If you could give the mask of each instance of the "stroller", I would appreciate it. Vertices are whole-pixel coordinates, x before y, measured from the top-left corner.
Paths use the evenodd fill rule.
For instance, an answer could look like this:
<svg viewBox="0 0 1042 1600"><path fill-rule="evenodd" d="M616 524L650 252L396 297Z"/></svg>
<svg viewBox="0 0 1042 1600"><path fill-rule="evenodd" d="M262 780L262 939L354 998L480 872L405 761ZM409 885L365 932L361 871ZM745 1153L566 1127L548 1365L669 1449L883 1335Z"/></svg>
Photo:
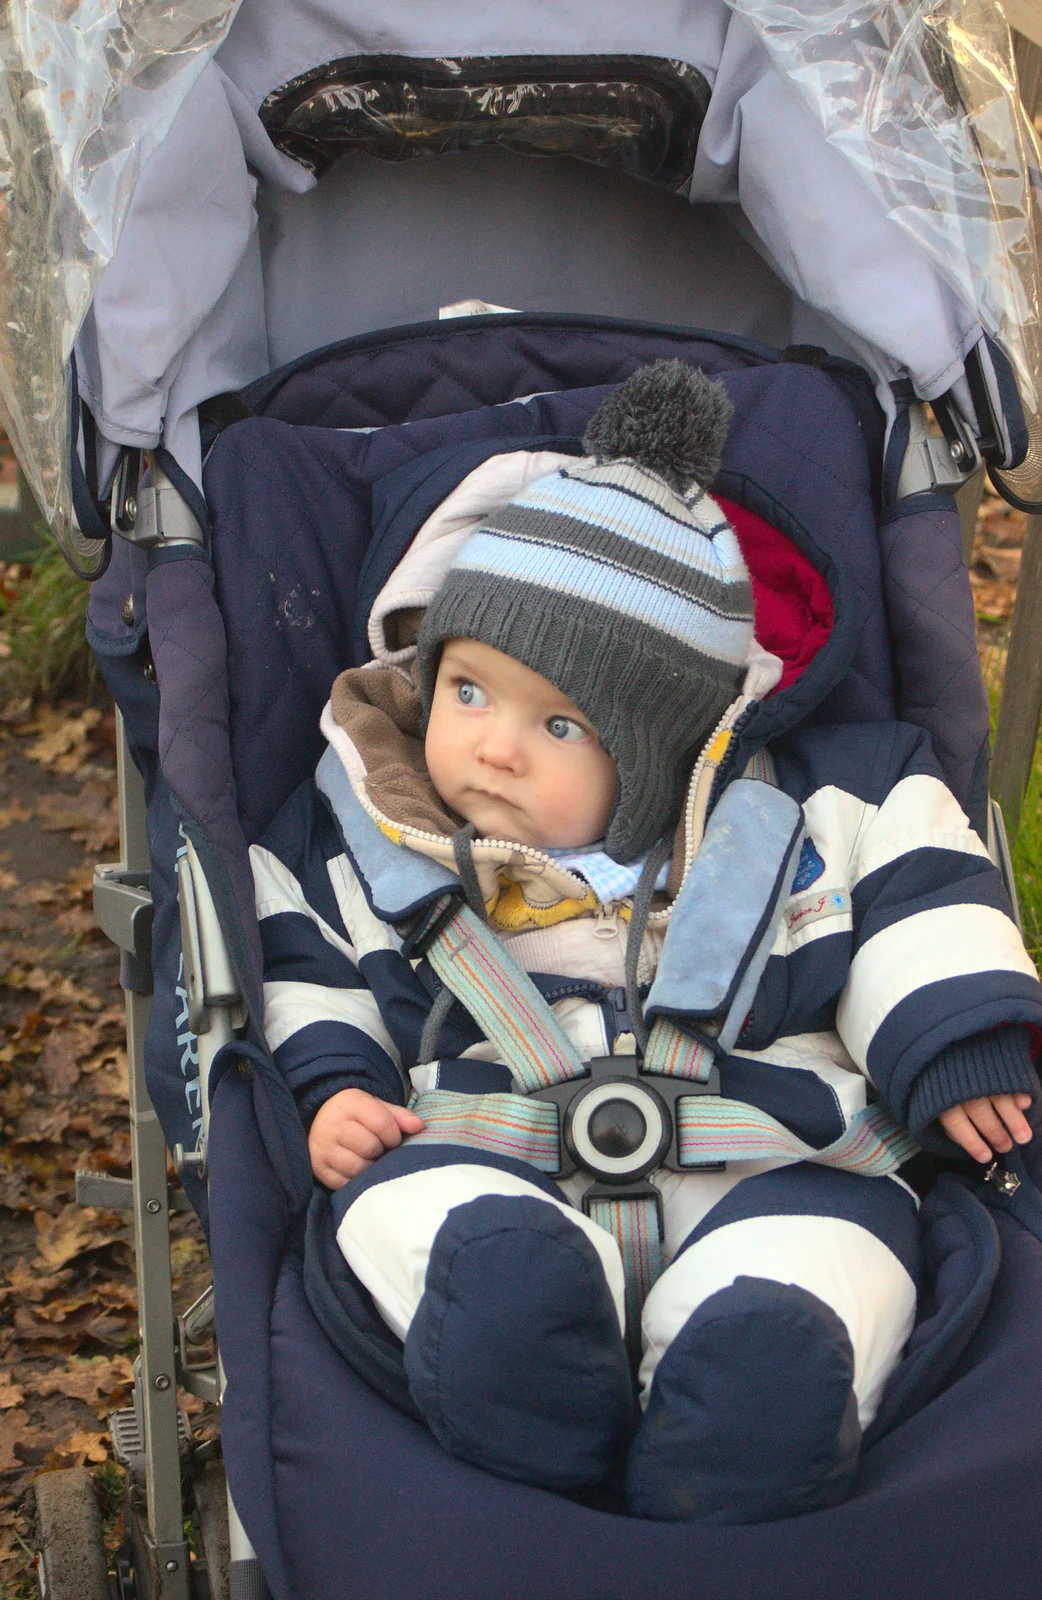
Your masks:
<svg viewBox="0 0 1042 1600"><path fill-rule="evenodd" d="M36 158L12 177L12 216L26 224L3 373L6 419L34 487L76 568L92 580L89 637L120 712L121 863L96 875L97 919L120 947L130 1041L133 1184L81 1174L80 1199L133 1211L142 1340L133 1404L110 1418L114 1452L127 1471L126 1544L110 1577L83 1475L51 1473L37 1487L42 1575L49 1600L200 1600L204 1596L395 1600L629 1597L654 1591L715 1600L1025 1596L1037 1590L1036 1486L1042 1465L1042 1402L1030 1377L1042 1360L1042 1208L1034 1148L949 1193L924 1230L931 1287L846 1504L791 1521L726 1529L650 1522L484 1474L454 1459L359 1374L321 1328L304 1287L306 1218L314 1193L303 1127L263 1035L262 960L248 850L322 754L318 717L336 672L366 659L368 610L426 512L479 463L504 450L573 449L607 390L651 359L677 356L726 382L737 416L716 490L776 529L844 594L844 716L866 722L897 715L929 731L949 783L1010 882L1000 814L987 797L988 720L954 495L983 462L1006 493L1031 508L1042 490L1034 144L1014 104L1006 30L971 7L791 8L763 0L629 7L541 6L359 7L348 1L207 0L151 16L133 5L81 27L30 0L4 46L34 73L34 92L10 69L4 138ZM175 1319L167 1250L167 1146L210 1241L216 1288ZM195 1443L176 1399L180 1388L222 1405L221 1450ZM993 1287L978 1272L980 1227L999 1230L1003 1264Z"/></svg>

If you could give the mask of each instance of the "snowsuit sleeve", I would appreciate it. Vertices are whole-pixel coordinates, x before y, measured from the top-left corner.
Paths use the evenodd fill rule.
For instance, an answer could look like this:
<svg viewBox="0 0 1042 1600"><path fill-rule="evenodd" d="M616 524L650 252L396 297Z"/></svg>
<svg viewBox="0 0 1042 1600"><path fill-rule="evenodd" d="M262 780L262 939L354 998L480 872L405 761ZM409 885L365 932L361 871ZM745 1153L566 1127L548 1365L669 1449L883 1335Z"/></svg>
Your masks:
<svg viewBox="0 0 1042 1600"><path fill-rule="evenodd" d="M877 753L890 772L879 772L881 803L864 803L851 813L849 874L853 931L852 965L837 1010L837 1029L853 1059L886 1098L897 1116L921 1140L942 1110L979 1095L1021 1091L1040 1094L1030 1052L1031 1027L1042 1027L1042 987L1016 927L1001 876L940 774L924 733L898 724Z"/></svg>
<svg viewBox="0 0 1042 1600"><path fill-rule="evenodd" d="M392 1103L404 1104L405 1094L399 1053L363 974L360 953L349 932L332 883L338 860L327 861L312 795L304 793L288 804L293 815L281 814L275 826L251 852L264 961L264 1028L269 1048L292 1088L303 1120L308 1123L325 1100L342 1089L357 1087ZM396 942L392 931L375 924L390 948Z"/></svg>

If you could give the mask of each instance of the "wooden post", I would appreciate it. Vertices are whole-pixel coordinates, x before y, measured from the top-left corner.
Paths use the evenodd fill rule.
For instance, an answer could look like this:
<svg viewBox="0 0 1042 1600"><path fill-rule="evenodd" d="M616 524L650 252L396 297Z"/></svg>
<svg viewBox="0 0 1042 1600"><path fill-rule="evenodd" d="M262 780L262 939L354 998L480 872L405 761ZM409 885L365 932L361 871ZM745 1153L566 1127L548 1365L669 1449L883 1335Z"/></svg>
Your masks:
<svg viewBox="0 0 1042 1600"><path fill-rule="evenodd" d="M1002 807L1008 828L1015 830L1030 775L1042 708L1042 517L1029 516L1014 607L991 773L991 789Z"/></svg>
<svg viewBox="0 0 1042 1600"><path fill-rule="evenodd" d="M963 559L968 568L971 564L977 517L982 496L985 476L983 467L979 469L956 494L955 499L960 518Z"/></svg>
<svg viewBox="0 0 1042 1600"><path fill-rule="evenodd" d="M32 555L43 546L43 518L34 501L24 476L19 467L16 485L2 486L15 491L0 500L0 561L16 560Z"/></svg>
<svg viewBox="0 0 1042 1600"><path fill-rule="evenodd" d="M1015 605L1012 618L991 772L991 790L1001 805L1009 831L1015 831L1031 772L1042 709L1042 517L1028 517ZM1021 31L1014 34L1014 50L1022 99L1029 116L1034 117L1042 88L1042 0L1020 0L1006 9L1012 23Z"/></svg>

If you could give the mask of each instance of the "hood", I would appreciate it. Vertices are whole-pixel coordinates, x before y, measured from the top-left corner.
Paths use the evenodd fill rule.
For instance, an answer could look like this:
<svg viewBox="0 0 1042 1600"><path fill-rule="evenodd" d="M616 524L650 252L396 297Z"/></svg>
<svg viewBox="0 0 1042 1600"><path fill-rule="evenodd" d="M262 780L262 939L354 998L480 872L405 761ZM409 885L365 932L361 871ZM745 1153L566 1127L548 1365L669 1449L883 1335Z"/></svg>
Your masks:
<svg viewBox="0 0 1042 1600"><path fill-rule="evenodd" d="M432 505L429 498L403 555L381 585L369 609L367 633L373 661L338 676L321 722L334 761L373 838L373 824L383 840L404 847L456 878L452 839L464 820L448 811L430 782L423 757L420 699L413 673L416 633L424 610L470 531L494 508L507 503L522 488L575 459L573 450L511 450L485 457ZM751 510L717 493L716 497L738 534L753 584L757 636L751 645L743 694L727 713L694 767L676 836L665 901L654 914L668 917L668 903L679 892L698 848L718 768L735 749L762 699L782 700L828 640L832 624L832 600L827 581L787 536ZM599 911L601 905L587 883L539 849L509 841L477 840L471 850L489 913L500 928L526 928Z"/></svg>
<svg viewBox="0 0 1042 1600"><path fill-rule="evenodd" d="M387 665L401 665L413 658L417 624L467 537L491 511L502 508L533 482L564 465L574 464L574 455L548 450L532 451L518 450L489 457L465 477L420 527L402 559L380 591L370 611L367 627L368 641L374 660Z"/></svg>
<svg viewBox="0 0 1042 1600"><path fill-rule="evenodd" d="M371 606L367 626L367 641L374 660L383 665L408 666L416 657L415 641L422 616L470 533L492 512L503 507L530 484L564 466L576 466L576 455L549 450L529 451L519 450L491 456L466 475L423 522ZM786 661L754 636L746 655L747 671L742 693L752 699L761 699L785 680ZM744 509L716 497L728 519L750 519ZM795 643L795 627L784 630L787 643ZM769 624L777 622L776 607Z"/></svg>

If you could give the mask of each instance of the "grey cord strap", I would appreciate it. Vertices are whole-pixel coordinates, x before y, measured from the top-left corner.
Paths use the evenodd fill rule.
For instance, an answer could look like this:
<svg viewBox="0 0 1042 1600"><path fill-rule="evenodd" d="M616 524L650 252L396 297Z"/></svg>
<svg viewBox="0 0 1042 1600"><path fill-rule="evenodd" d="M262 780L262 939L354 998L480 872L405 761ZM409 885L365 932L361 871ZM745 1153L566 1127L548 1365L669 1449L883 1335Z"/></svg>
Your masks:
<svg viewBox="0 0 1042 1600"><path fill-rule="evenodd" d="M474 823L467 823L452 836L453 857L467 904L481 921L487 923L486 907L473 857L472 843L477 834Z"/></svg>
<svg viewBox="0 0 1042 1600"><path fill-rule="evenodd" d="M671 853L672 841L668 838L660 841L647 856L632 901L625 965L627 1007L635 1038L642 1051L646 1050L650 1031L645 1023L638 981L639 963L644 934L659 873Z"/></svg>
<svg viewBox="0 0 1042 1600"><path fill-rule="evenodd" d="M450 988L443 984L433 1002L423 1026L419 1047L418 1064L422 1065L437 1059L437 1044L442 1027L448 1016L455 998Z"/></svg>

